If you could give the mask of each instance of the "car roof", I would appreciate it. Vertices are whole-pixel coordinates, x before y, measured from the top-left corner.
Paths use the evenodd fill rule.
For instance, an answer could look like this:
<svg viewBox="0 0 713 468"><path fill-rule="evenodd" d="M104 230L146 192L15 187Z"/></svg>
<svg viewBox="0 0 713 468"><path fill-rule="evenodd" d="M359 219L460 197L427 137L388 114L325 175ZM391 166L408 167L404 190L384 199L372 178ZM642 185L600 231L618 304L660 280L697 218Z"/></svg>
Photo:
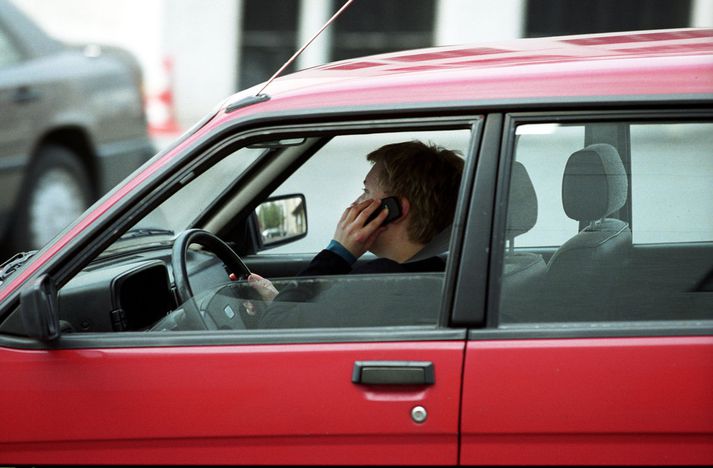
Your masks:
<svg viewBox="0 0 713 468"><path fill-rule="evenodd" d="M458 102L471 105L533 100L552 101L634 96L640 98L647 96L693 96L708 100L713 99L713 29L679 29L521 39L504 42L426 48L345 60L311 68L278 78L264 90L270 99L256 107L261 111L334 107L354 107ZM263 87L259 85L234 95L227 106L255 93Z"/></svg>

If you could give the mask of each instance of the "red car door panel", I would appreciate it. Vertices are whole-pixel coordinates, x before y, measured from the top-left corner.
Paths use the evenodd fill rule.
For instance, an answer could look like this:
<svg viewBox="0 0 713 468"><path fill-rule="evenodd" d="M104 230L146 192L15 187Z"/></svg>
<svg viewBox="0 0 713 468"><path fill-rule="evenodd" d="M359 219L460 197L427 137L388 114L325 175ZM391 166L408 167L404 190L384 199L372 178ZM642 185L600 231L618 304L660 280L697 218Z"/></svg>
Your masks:
<svg viewBox="0 0 713 468"><path fill-rule="evenodd" d="M713 337L663 337L657 338L555 339L532 340L472 341L468 342L464 378L461 464L576 464L584 460L593 464L711 464L713 460Z"/></svg>
<svg viewBox="0 0 713 468"><path fill-rule="evenodd" d="M4 423L0 452L6 463L203 463L279 464L284 463L398 463L453 464L457 462L457 436L461 367L464 345L462 341L399 342L401 343L245 345L239 346L97 349L42 351L0 349L0 363L4 377L0 395ZM425 361L434 364L435 382L431 385L365 385L351 383L355 361ZM426 421L417 424L411 417L412 407L422 405L428 413Z"/></svg>

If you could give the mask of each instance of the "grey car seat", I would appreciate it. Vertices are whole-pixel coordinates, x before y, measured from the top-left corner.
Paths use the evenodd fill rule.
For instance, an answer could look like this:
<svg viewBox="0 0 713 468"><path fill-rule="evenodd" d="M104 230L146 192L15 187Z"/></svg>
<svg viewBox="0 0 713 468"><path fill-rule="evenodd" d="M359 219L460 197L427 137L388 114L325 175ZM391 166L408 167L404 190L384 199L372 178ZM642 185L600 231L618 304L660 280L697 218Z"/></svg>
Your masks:
<svg viewBox="0 0 713 468"><path fill-rule="evenodd" d="M551 300L550 312L562 315L552 318L568 320L604 320L613 311L605 299L618 284L629 256L632 242L631 231L627 223L607 216L623 207L627 199L628 184L626 172L617 150L609 144L592 144L572 154L565 167L562 184L562 201L564 210L568 218L587 223L586 227L558 248L547 264L547 290Z"/></svg>
<svg viewBox="0 0 713 468"><path fill-rule="evenodd" d="M501 312L507 322L529 321L531 307L546 272L546 264L541 254L515 251L515 238L531 230L537 222L538 210L537 196L530 178L524 166L519 162L514 162L512 166L507 215L506 248L503 260L503 270L501 288Z"/></svg>
<svg viewBox="0 0 713 468"><path fill-rule="evenodd" d="M524 166L519 162L514 162L512 168L508 209L508 215L506 233L506 250L504 258L503 280L508 282L510 286L518 288L526 283L531 283L540 277L544 273L546 266L543 258L540 254L525 252L516 252L514 248L515 237L530 231L536 224L538 212L537 197L530 178Z"/></svg>

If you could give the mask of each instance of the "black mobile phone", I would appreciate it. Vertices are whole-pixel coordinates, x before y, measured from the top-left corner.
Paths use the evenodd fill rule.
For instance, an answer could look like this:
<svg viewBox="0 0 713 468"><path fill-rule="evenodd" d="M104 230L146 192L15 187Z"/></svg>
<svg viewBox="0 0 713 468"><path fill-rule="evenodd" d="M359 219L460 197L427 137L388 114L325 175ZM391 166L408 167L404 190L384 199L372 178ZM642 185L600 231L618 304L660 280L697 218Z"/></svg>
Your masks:
<svg viewBox="0 0 713 468"><path fill-rule="evenodd" d="M398 198L394 196L390 196L382 199L380 206L369 216L365 223L365 226L367 224L377 217L381 211L386 207L388 207L388 214L386 218L383 222L381 226L384 226L398 218L402 216L402 212L400 203Z"/></svg>

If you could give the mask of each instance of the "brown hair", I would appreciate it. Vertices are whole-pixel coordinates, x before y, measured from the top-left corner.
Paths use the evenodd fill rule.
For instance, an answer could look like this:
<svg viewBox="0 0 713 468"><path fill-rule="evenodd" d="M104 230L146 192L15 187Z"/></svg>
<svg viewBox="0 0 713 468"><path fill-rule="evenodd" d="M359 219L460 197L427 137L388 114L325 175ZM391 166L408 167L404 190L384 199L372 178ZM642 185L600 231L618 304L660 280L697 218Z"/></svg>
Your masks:
<svg viewBox="0 0 713 468"><path fill-rule="evenodd" d="M382 146L366 156L374 164L381 163L381 171L378 180L381 190L390 195L407 198L410 203L410 212L411 218L407 233L412 241L425 244L452 223L453 219L464 162L459 152L449 150L432 144L427 145L419 141L410 141Z"/></svg>

